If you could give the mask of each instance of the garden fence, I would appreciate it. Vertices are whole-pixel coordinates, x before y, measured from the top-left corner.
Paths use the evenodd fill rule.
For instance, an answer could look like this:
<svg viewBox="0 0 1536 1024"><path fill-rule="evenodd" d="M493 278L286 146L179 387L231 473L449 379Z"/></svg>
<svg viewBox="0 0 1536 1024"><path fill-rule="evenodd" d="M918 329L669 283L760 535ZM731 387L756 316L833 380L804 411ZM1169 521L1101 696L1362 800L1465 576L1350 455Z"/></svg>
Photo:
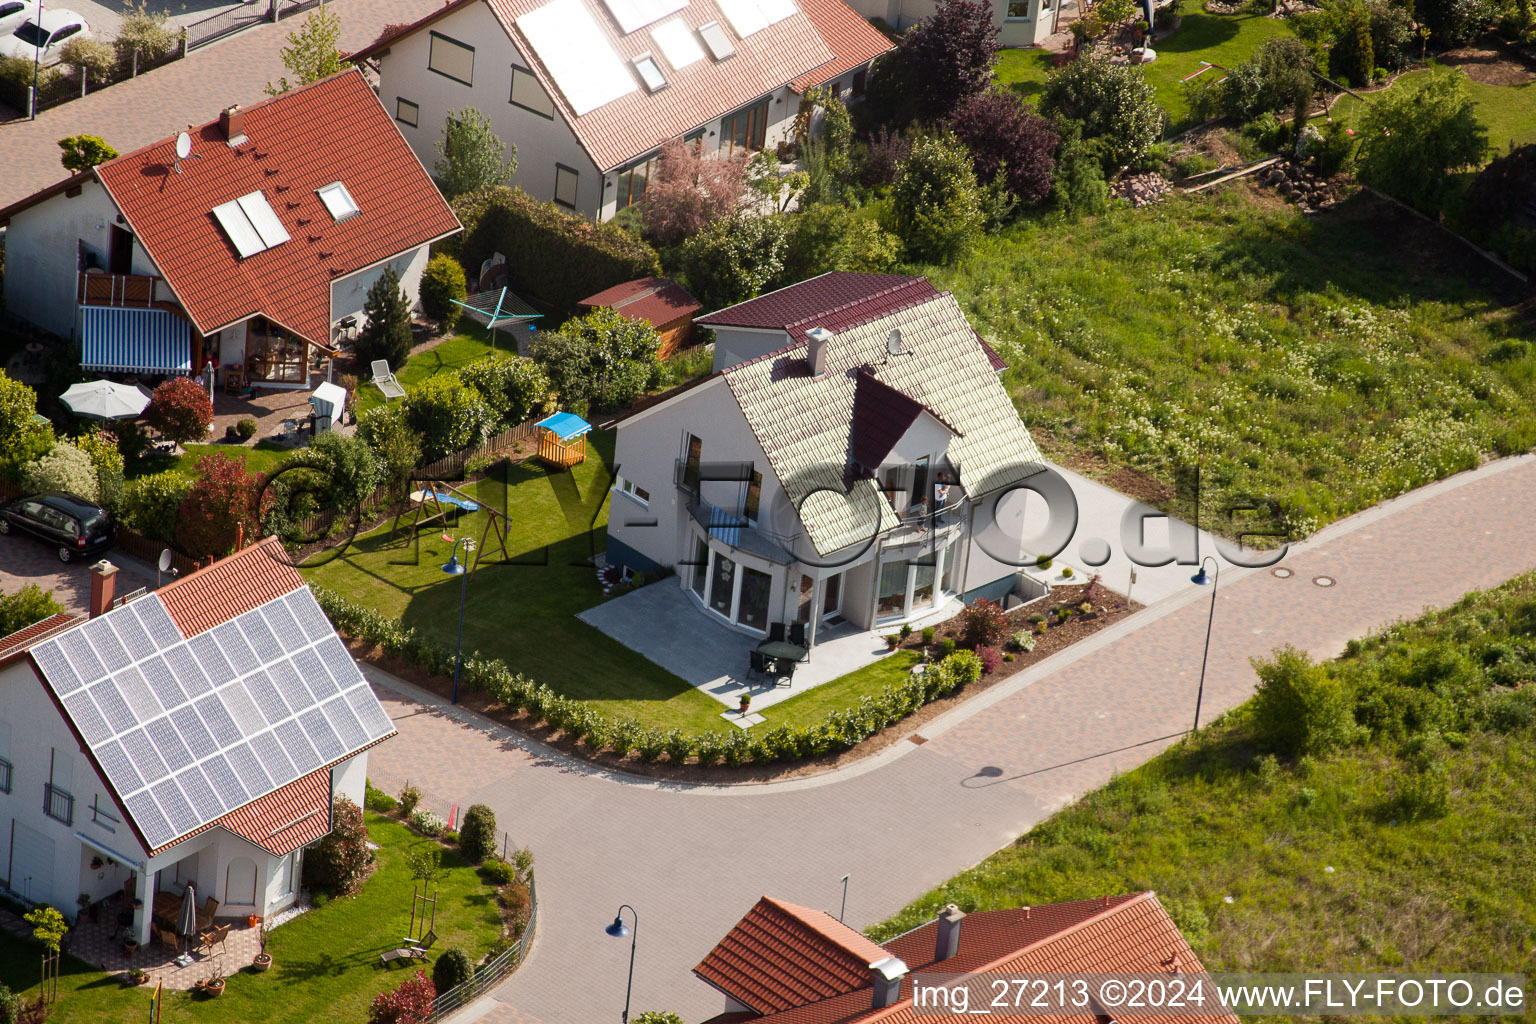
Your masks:
<svg viewBox="0 0 1536 1024"><path fill-rule="evenodd" d="M498 983L518 967L526 955L535 935L539 910L535 872L530 871L529 878L530 906L528 920L517 942L488 963L478 968L471 979L440 994L434 999L432 1010L427 1019L427 1024L436 1024Z"/></svg>
<svg viewBox="0 0 1536 1024"><path fill-rule="evenodd" d="M25 81L0 77L0 103L12 107L24 117L59 105L175 61L187 54L187 39L184 33L166 54L151 58L130 54L127 59L114 62L110 70L103 76L94 76L82 69L78 72L60 67L42 68L36 90L32 88L30 72Z"/></svg>
<svg viewBox="0 0 1536 1024"><path fill-rule="evenodd" d="M269 0L265 4L242 3L224 9L187 27L187 50L195 49L247 28L266 22L276 22L287 16L319 6L325 0Z"/></svg>

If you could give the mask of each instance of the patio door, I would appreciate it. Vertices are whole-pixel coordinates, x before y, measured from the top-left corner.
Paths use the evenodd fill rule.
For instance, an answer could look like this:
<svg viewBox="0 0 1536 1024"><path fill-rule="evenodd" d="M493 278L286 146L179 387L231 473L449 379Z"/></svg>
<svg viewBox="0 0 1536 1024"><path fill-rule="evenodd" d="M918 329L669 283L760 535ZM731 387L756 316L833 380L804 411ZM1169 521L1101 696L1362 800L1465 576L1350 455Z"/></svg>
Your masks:
<svg viewBox="0 0 1536 1024"><path fill-rule="evenodd" d="M839 573L823 579L823 597L821 615L824 620L834 617L839 614L841 605L842 583L843 574Z"/></svg>
<svg viewBox="0 0 1536 1024"><path fill-rule="evenodd" d="M891 620L912 618L936 607L949 592L953 574L949 565L955 545L951 544L933 555L932 560L895 560L882 564L879 571L876 610L877 619Z"/></svg>

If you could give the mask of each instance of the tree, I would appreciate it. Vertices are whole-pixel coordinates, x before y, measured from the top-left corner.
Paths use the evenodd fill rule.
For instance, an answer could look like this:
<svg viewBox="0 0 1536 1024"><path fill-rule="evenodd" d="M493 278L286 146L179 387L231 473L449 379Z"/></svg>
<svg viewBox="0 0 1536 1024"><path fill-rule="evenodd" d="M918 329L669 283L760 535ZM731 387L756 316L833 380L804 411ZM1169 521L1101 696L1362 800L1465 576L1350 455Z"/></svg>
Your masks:
<svg viewBox="0 0 1536 1024"><path fill-rule="evenodd" d="M365 300L364 311L366 322L356 342L355 349L358 360L364 363L382 359L387 360L394 369L400 368L408 356L412 343L410 300L401 287L398 274L392 266L388 266L370 287Z"/></svg>
<svg viewBox="0 0 1536 1024"><path fill-rule="evenodd" d="M335 895L344 895L355 891L364 878L369 858L367 827L361 809L346 796L337 796L333 803L332 828L303 859L304 881L306 885L330 891Z"/></svg>
<svg viewBox="0 0 1536 1024"><path fill-rule="evenodd" d="M682 1017L674 1012L653 1010L639 1014L634 1020L634 1024L684 1024Z"/></svg>
<svg viewBox="0 0 1536 1024"><path fill-rule="evenodd" d="M739 206L745 189L747 162L744 156L722 159L715 155L703 156L698 146L676 139L663 146L640 206L640 212L646 235L657 246L670 247L696 235L712 222L732 216Z"/></svg>
<svg viewBox="0 0 1536 1024"><path fill-rule="evenodd" d="M896 264L901 254L901 240L884 230L874 218L861 216L844 205L828 203L804 208L787 218L789 226L782 271L775 283L789 285L831 271L870 273L886 272Z"/></svg>
<svg viewBox="0 0 1536 1024"><path fill-rule="evenodd" d="M409 388L403 403L405 422L421 439L423 458L430 462L482 442L488 434L494 420L494 414L478 392L453 375L439 374Z"/></svg>
<svg viewBox="0 0 1536 1024"><path fill-rule="evenodd" d="M870 101L878 121L903 126L913 119L943 120L968 97L983 91L991 84L999 43L991 5L973 0L939 0L935 12L905 32L895 51L874 64L870 84Z"/></svg>
<svg viewBox="0 0 1536 1024"><path fill-rule="evenodd" d="M61 492L73 495L93 504L99 502L100 494L97 473L89 455L73 444L60 443L40 459L23 468L23 484L31 492Z"/></svg>
<svg viewBox="0 0 1536 1024"><path fill-rule="evenodd" d="M194 481L180 472L171 470L137 477L125 483L119 518L122 524L146 537L169 543L173 541L180 507L192 488Z"/></svg>
<svg viewBox="0 0 1536 1024"><path fill-rule="evenodd" d="M243 527L246 538L254 540L256 532L255 504L261 478L248 472L243 461L223 452L216 452L199 459L196 464L197 478L178 510L175 538L182 550L194 558L221 557L234 549L239 530Z"/></svg>
<svg viewBox="0 0 1536 1024"><path fill-rule="evenodd" d="M642 393L655 365L660 339L654 328L644 321L632 320L610 309L598 308L566 322L557 334L537 341L531 354L560 394L562 404L569 408L591 401L604 408L617 408L631 403Z"/></svg>
<svg viewBox="0 0 1536 1024"><path fill-rule="evenodd" d="M403 491L417 465L421 463L423 451L421 437L406 423L404 409L400 404L375 407L359 419L357 434L374 452L380 461L383 478L398 491Z"/></svg>
<svg viewBox="0 0 1536 1024"><path fill-rule="evenodd" d="M11 593L0 595L0 637L7 636L35 623L66 610L53 596L51 591L46 591L32 582Z"/></svg>
<svg viewBox="0 0 1536 1024"><path fill-rule="evenodd" d="M1017 94L1009 90L996 88L971 96L959 106L949 120L950 127L970 152L978 181L991 182L1001 175L1008 191L1018 202L1028 205L1038 203L1050 193L1055 165L1054 154L1060 138L1051 123L1033 112Z"/></svg>
<svg viewBox="0 0 1536 1024"><path fill-rule="evenodd" d="M281 49L281 59L286 69L295 76L294 86L304 86L339 72L346 67L338 45L341 32L341 19L328 4L323 3L308 16L298 31L287 33L288 44ZM268 83L265 88L267 95L274 96L288 92L292 86L285 75L279 79L277 84Z"/></svg>
<svg viewBox="0 0 1536 1024"><path fill-rule="evenodd" d="M541 332L533 342L530 352L532 359L541 367L560 406L567 410L580 413L586 411L595 385L596 377L592 343L587 339L570 336L562 332Z"/></svg>
<svg viewBox="0 0 1536 1024"><path fill-rule="evenodd" d="M1414 5L1415 14L1420 23L1429 29L1431 38L1437 47L1452 47L1468 41L1485 29L1496 16L1497 5L1490 0L1419 0Z"/></svg>
<svg viewBox="0 0 1536 1024"><path fill-rule="evenodd" d="M690 290L706 309L719 309L756 296L782 273L786 239L785 222L782 216L754 217L739 213L709 225L703 232L686 240L677 259Z"/></svg>
<svg viewBox="0 0 1536 1024"><path fill-rule="evenodd" d="M1342 22L1329 56L1330 74L1358 87L1368 86L1372 81L1376 64L1369 12L1362 0L1351 0L1339 9Z"/></svg>
<svg viewBox="0 0 1536 1024"><path fill-rule="evenodd" d="M1161 135L1164 115L1139 67L1112 64L1106 56L1075 60L1050 75L1039 104L1040 112L1048 117L1059 116L1079 123L1084 142L1095 146L1106 172L1125 165L1152 145Z"/></svg>
<svg viewBox="0 0 1536 1024"><path fill-rule="evenodd" d="M179 444L184 444L204 440L213 422L213 408L207 389L185 376L172 376L157 386L144 415L147 422L163 436Z"/></svg>
<svg viewBox="0 0 1536 1024"><path fill-rule="evenodd" d="M1487 151L1486 129L1477 116L1464 77L1456 70L1432 71L1428 83L1417 90L1387 90L1367 107L1360 126L1361 141L1356 158L1356 172L1361 181L1405 201L1427 213L1437 213L1453 185L1453 172L1479 164Z"/></svg>
<svg viewBox="0 0 1536 1024"><path fill-rule="evenodd" d="M473 107L467 107L461 111L450 111L446 119L442 139L435 145L440 158L434 165L434 175L445 197L449 199L486 188L504 184L517 169L516 147L510 147L496 135L489 118Z"/></svg>
<svg viewBox="0 0 1536 1024"><path fill-rule="evenodd" d="M82 435L74 440L74 445L87 454L95 472L98 488L98 504L113 512L119 511L124 485L124 458L119 450L113 433L104 429L96 429Z"/></svg>
<svg viewBox="0 0 1536 1024"><path fill-rule="evenodd" d="M0 368L0 466L8 468L17 467L38 459L55 445L52 426L47 420L36 418L36 392L31 386L10 377Z"/></svg>
<svg viewBox="0 0 1536 1024"><path fill-rule="evenodd" d="M540 364L528 358L487 358L470 364L459 371L459 379L476 390L491 409L498 426L514 426L522 423L546 402L551 383Z"/></svg>
<svg viewBox="0 0 1536 1024"><path fill-rule="evenodd" d="M47 904L41 904L22 916L23 920L32 925L34 938L50 952L59 952L60 941L68 930L68 926L61 912Z"/></svg>
<svg viewBox="0 0 1536 1024"><path fill-rule="evenodd" d="M469 807L465 813L460 829L460 849L465 857L476 863L483 861L496 850L496 818L493 810L484 804L474 804Z"/></svg>
<svg viewBox="0 0 1536 1024"><path fill-rule="evenodd" d="M969 154L953 135L941 137L927 137L916 142L892 191L896 233L901 239L910 258L917 261L941 263L959 260L968 253L981 232L984 216L981 193Z"/></svg>
<svg viewBox="0 0 1536 1024"><path fill-rule="evenodd" d="M373 999L369 1009L368 1024L424 1024L431 1017L433 1001L438 993L435 986L423 970L418 970L413 977L405 980L393 990L381 993Z"/></svg>
<svg viewBox="0 0 1536 1024"><path fill-rule="evenodd" d="M1134 0L1101 0L1094 6L1105 26L1111 27L1116 26L1130 18L1136 12L1137 6Z"/></svg>
<svg viewBox="0 0 1536 1024"><path fill-rule="evenodd" d="M425 315L437 323L440 331L445 334L453 330L462 313L462 307L456 304L455 300L462 301L467 295L466 277L462 266L452 257L445 253L438 253L430 258L424 270L419 289L419 298Z"/></svg>

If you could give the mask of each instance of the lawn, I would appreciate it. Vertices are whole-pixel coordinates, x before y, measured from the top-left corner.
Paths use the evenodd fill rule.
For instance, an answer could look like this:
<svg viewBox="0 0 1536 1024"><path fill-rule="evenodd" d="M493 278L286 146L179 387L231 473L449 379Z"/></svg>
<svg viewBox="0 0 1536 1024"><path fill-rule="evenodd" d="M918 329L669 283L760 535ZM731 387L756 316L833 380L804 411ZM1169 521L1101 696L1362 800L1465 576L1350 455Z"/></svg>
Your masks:
<svg viewBox="0 0 1536 1024"><path fill-rule="evenodd" d="M1511 144L1518 146L1536 142L1536 82L1514 85L1494 85L1469 80L1467 84L1478 117L1488 129L1489 158L1505 154ZM1418 89L1428 82L1430 71L1426 69L1400 75L1386 90L1363 94L1366 103L1390 90ZM1361 100L1347 95L1340 97L1332 110L1332 115L1352 125L1365 107Z"/></svg>
<svg viewBox="0 0 1536 1024"><path fill-rule="evenodd" d="M820 722L831 712L857 706L861 697L879 692L888 686L897 685L909 680L911 668L921 660L920 654L911 650L901 650L854 671L774 705L760 710L767 724L755 728L763 730L781 725L809 726Z"/></svg>
<svg viewBox="0 0 1536 1024"><path fill-rule="evenodd" d="M367 813L371 841L379 844L377 869L357 896L328 903L270 932L267 947L275 962L267 973L237 972L230 977L223 997L208 1001L183 992L165 993L165 1020L208 1022L357 1022L366 1018L367 1005L377 993L398 984L409 972L380 966L377 954L397 945L409 925L412 878L406 862L407 851L418 847L443 849L443 874L438 878L437 950L459 945L476 961L501 936L501 921L494 888L455 852L414 834L398 821ZM56 1024L135 1020L145 1013L150 987L124 988L115 976L107 975L72 957L61 961L61 995L49 1019ZM0 931L0 981L25 995L36 993L39 947Z"/></svg>
<svg viewBox="0 0 1536 1024"><path fill-rule="evenodd" d="M1120 205L1099 218L1068 224L1048 216L1006 228L957 266L918 266L941 288L953 289L978 329L997 345L1010 364L1004 378L1022 418L1046 453L1183 515L1192 514L1191 468L1200 460L1206 522L1224 499L1251 496L1276 503L1274 519L1294 536L1445 475L1477 464L1484 453L1524 451L1536 443L1536 355L1530 343L1529 314L1508 305L1510 281L1429 227L1361 195L1325 214L1308 217L1268 196L1239 187L1135 210Z"/></svg>
<svg viewBox="0 0 1536 1024"><path fill-rule="evenodd" d="M452 372L493 354L516 355L508 340L502 337L500 347L495 347L486 339L484 331L477 331L472 334L460 334L447 339L434 347L409 357L403 366L393 368L397 381L407 388L439 373ZM371 373L365 368L359 372L360 381L354 400L354 408L358 417L370 409L385 403L382 394L371 382Z"/></svg>
<svg viewBox="0 0 1536 1024"><path fill-rule="evenodd" d="M510 510L512 520L507 562L492 539L485 564L469 578L463 645L505 660L512 668L613 715L631 715L645 724L700 730L727 728L716 702L574 616L604 599L589 557L606 546L607 495L614 438L610 430L589 434L588 459L571 473L553 473L531 459L506 468L477 484L465 486L484 505ZM356 540L343 557L304 572L308 579L454 643L458 621L461 582L439 570L450 554L440 522L419 530L417 546L407 547L400 533L391 541L389 524ZM465 516L456 533L479 541L486 514Z"/></svg>
<svg viewBox="0 0 1536 1024"><path fill-rule="evenodd" d="M1170 126L1182 126L1189 116L1181 79L1199 69L1203 60L1229 69L1249 58L1260 44L1269 38L1291 33L1284 20L1251 14L1219 15L1196 10L1184 14L1179 28L1172 34L1156 41L1157 60L1145 67L1146 80L1155 88L1157 101L1168 112ZM1203 77L1223 77L1220 71L1208 71Z"/></svg>
<svg viewBox="0 0 1536 1024"><path fill-rule="evenodd" d="M1038 48L1024 49L1006 49L999 52L995 73L999 82L1010 87L1026 98L1033 100L1043 92L1046 80L1051 70L1051 52Z"/></svg>
<svg viewBox="0 0 1536 1024"><path fill-rule="evenodd" d="M1526 700L1525 723L1505 718L1501 732L1475 725L1402 744L1388 736L1332 754L1276 761L1258 758L1247 716L1241 710L1084 798L870 931L878 941L920 924L950 901L969 912L1154 889L1211 971L1528 972L1536 931L1536 889L1531 886L1530 852L1536 841L1536 729ZM1395 627L1381 646L1402 648L1403 641L1430 663L1460 665L1459 654L1478 664L1507 637L1503 624L1526 617L1523 641L1530 640L1533 577L1527 576L1429 624ZM1406 799L1412 780L1438 777L1438 765L1445 769L1444 809ZM1427 690L1441 682L1421 679L1414 695L1431 704ZM1353 695L1362 710L1369 702L1357 688Z"/></svg>
<svg viewBox="0 0 1536 1024"><path fill-rule="evenodd" d="M201 458L214 453L223 453L234 457L244 463L247 470L253 473L268 473L281 466L294 449L265 440L250 446L222 444L185 445L181 456L150 455L140 459L126 475L130 478L175 470L189 476L196 476L196 463Z"/></svg>

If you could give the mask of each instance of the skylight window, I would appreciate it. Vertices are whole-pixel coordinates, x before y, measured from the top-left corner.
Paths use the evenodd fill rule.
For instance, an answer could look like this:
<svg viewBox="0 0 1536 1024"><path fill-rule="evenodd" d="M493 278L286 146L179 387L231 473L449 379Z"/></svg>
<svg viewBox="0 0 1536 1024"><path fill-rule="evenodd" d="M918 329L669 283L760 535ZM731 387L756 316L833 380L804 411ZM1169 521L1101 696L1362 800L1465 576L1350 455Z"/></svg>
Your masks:
<svg viewBox="0 0 1536 1024"><path fill-rule="evenodd" d="M735 54L735 49L723 27L716 21L710 21L699 27L698 32L715 61L721 61Z"/></svg>
<svg viewBox="0 0 1536 1024"><path fill-rule="evenodd" d="M680 19L675 19L651 29L651 37L674 69L680 70L704 58L703 50L685 22Z"/></svg>
<svg viewBox="0 0 1536 1024"><path fill-rule="evenodd" d="M260 190L215 207L212 212L242 259L266 250L289 240L290 236Z"/></svg>
<svg viewBox="0 0 1536 1024"><path fill-rule="evenodd" d="M667 81L654 58L648 53L635 58L632 62L649 92L654 93L667 86Z"/></svg>
<svg viewBox="0 0 1536 1024"><path fill-rule="evenodd" d="M321 188L316 192L336 222L344 221L360 213L360 209L342 182L338 181Z"/></svg>

